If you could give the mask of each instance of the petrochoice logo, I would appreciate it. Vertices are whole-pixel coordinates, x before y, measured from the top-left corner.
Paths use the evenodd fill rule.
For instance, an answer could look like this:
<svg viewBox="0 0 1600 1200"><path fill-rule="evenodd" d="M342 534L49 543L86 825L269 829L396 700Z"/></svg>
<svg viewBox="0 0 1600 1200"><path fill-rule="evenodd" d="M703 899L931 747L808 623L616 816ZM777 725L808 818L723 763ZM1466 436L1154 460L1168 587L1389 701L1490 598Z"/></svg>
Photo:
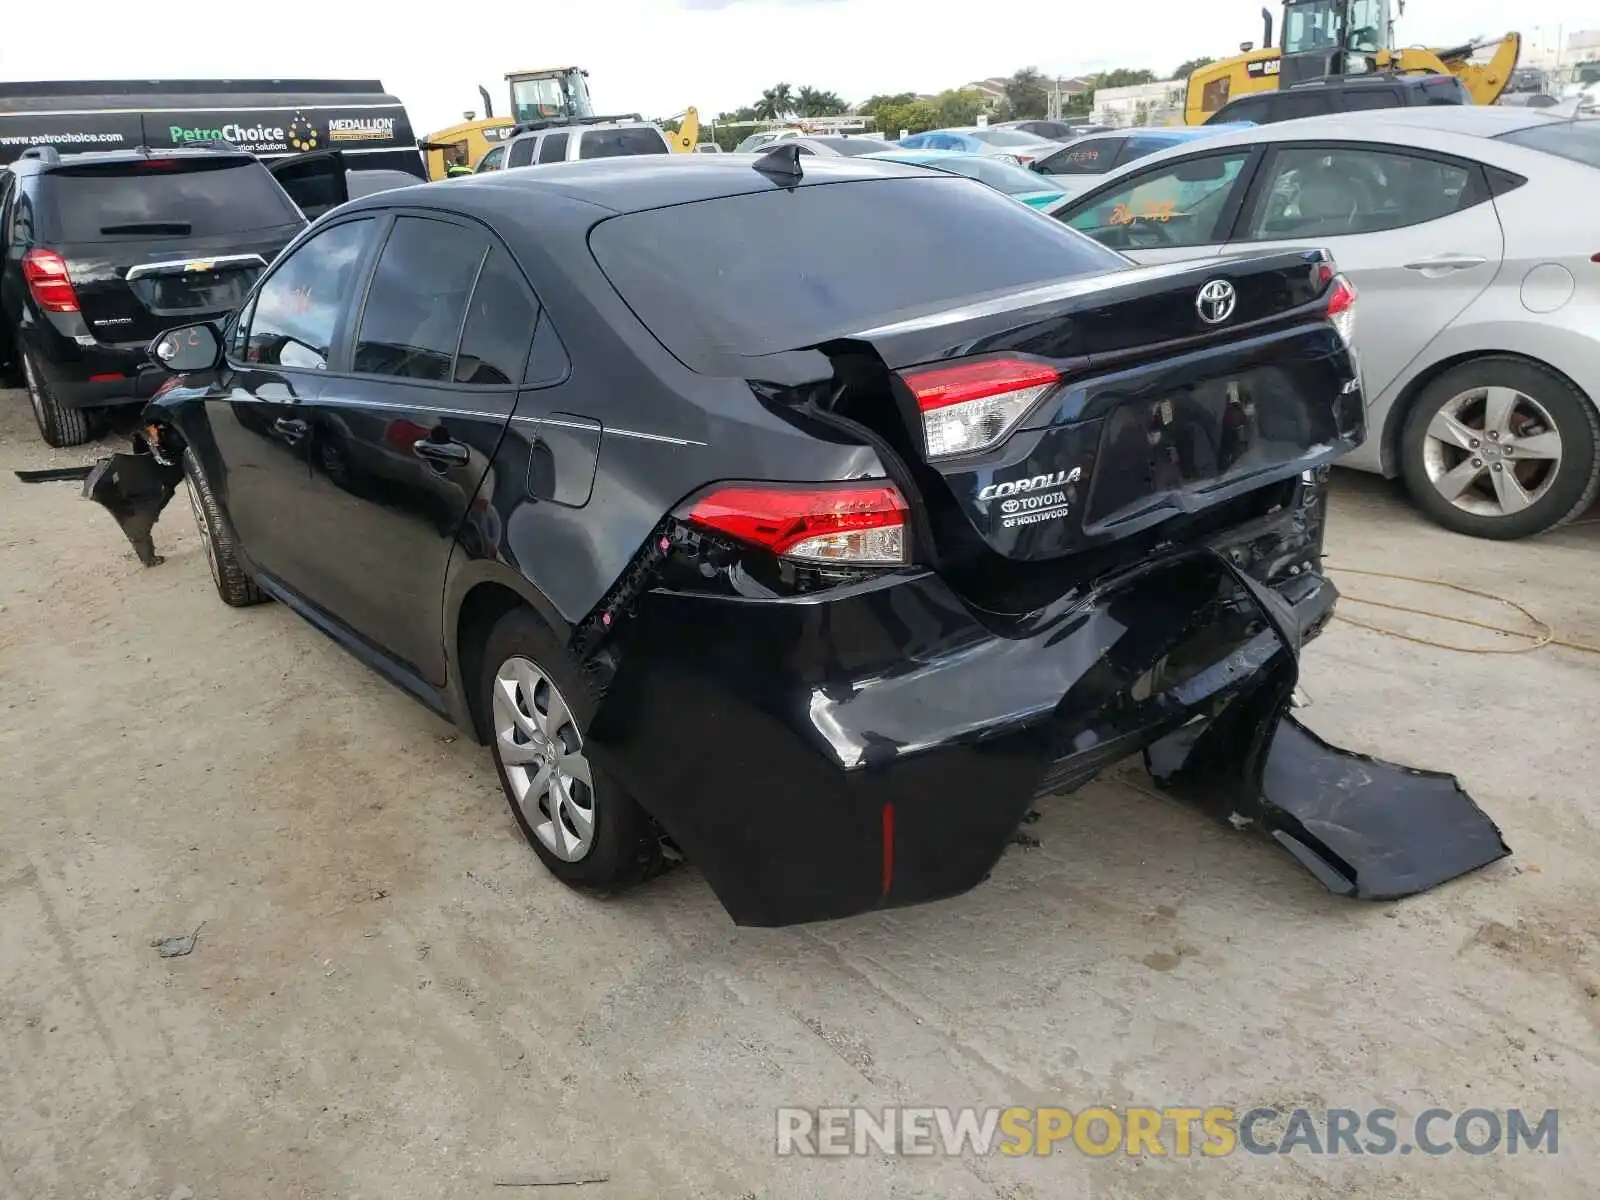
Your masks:
<svg viewBox="0 0 1600 1200"><path fill-rule="evenodd" d="M285 142L288 136L285 128L264 124L248 124L229 122L215 128L192 128L176 125L169 126L169 138L176 144L194 142L225 141L241 146L264 142Z"/></svg>
<svg viewBox="0 0 1600 1200"><path fill-rule="evenodd" d="M874 1153L894 1156L1047 1155L1069 1148L1090 1157L1226 1157L1241 1151L1255 1156L1332 1156L1483 1155L1559 1152L1559 1110L1427 1109L1410 1119L1391 1109L1279 1110L1260 1106L1242 1112L1232 1107L1116 1108L1096 1105L1076 1112L1062 1108L779 1108L776 1115L776 1152L781 1156L863 1156Z"/></svg>

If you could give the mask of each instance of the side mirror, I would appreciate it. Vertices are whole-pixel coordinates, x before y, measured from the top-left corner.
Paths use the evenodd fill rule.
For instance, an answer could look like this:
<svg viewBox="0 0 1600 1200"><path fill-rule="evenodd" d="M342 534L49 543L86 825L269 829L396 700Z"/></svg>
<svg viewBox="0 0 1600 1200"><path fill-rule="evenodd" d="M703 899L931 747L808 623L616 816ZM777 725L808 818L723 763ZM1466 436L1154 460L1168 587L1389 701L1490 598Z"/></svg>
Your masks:
<svg viewBox="0 0 1600 1200"><path fill-rule="evenodd" d="M148 349L152 360L162 368L175 374L209 370L218 366L222 357L222 343L217 329L208 322L180 327L165 332L152 341Z"/></svg>

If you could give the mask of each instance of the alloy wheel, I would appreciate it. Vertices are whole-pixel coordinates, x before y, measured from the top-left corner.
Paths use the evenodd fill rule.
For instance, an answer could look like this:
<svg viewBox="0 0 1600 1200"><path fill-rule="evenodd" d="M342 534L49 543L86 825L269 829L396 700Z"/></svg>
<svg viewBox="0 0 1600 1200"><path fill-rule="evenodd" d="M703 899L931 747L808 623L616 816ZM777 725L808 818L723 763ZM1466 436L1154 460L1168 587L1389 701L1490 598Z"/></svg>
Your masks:
<svg viewBox="0 0 1600 1200"><path fill-rule="evenodd" d="M496 750L520 812L539 840L555 857L568 862L582 861L594 844L596 811L591 767L583 751L583 737L559 688L537 664L519 655L506 660L496 672L493 693L493 718Z"/></svg>
<svg viewBox="0 0 1600 1200"><path fill-rule="evenodd" d="M213 581L220 589L222 586L221 575L210 525L206 517L193 477L186 475L185 480L187 494L203 546L205 555Z"/></svg>
<svg viewBox="0 0 1600 1200"><path fill-rule="evenodd" d="M1463 512L1486 517L1508 517L1525 510L1545 497L1560 473L1563 444L1554 419L1536 399L1510 386L1486 386L1463 391L1444 403L1429 423L1423 443L1423 466L1429 480L1441 497Z"/></svg>

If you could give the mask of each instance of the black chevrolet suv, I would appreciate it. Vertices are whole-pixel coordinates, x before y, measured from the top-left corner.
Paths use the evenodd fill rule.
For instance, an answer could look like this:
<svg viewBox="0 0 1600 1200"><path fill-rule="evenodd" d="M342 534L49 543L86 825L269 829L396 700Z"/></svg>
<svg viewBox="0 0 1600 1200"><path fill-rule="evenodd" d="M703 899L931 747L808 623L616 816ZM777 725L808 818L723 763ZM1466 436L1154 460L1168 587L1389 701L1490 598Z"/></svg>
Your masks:
<svg viewBox="0 0 1600 1200"><path fill-rule="evenodd" d="M1361 76L1345 76L1244 96L1228 103L1206 120L1206 125L1248 121L1260 125L1308 117L1372 109L1436 105L1470 105L1474 101L1461 80L1452 75L1407 75L1380 73Z"/></svg>
<svg viewBox="0 0 1600 1200"><path fill-rule="evenodd" d="M196 320L220 318L240 304L261 271L306 225L305 215L267 168L248 152L216 145L193 148L62 154L49 147L32 148L0 172L0 365L25 383L42 437L52 446L76 445L90 438L89 411L148 398L164 375L148 361L147 343L164 329Z"/></svg>

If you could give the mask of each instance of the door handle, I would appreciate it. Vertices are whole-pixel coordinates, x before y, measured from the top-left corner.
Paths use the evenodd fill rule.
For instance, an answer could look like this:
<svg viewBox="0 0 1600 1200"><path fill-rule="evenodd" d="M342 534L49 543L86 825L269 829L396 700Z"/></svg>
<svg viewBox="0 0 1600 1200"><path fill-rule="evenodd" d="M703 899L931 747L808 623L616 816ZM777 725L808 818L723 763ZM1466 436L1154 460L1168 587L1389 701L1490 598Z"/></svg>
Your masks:
<svg viewBox="0 0 1600 1200"><path fill-rule="evenodd" d="M1446 254L1427 259L1411 262L1404 264L1405 269L1422 273L1447 273L1452 271L1471 269L1485 264L1487 259L1479 256L1456 254Z"/></svg>
<svg viewBox="0 0 1600 1200"><path fill-rule="evenodd" d="M297 440L305 436L309 430L309 425L305 420L294 418L279 418L274 421L273 429L291 440Z"/></svg>
<svg viewBox="0 0 1600 1200"><path fill-rule="evenodd" d="M419 457L441 466L464 466L470 462L471 452L466 445L453 441L436 441L426 437L413 442L413 452Z"/></svg>

